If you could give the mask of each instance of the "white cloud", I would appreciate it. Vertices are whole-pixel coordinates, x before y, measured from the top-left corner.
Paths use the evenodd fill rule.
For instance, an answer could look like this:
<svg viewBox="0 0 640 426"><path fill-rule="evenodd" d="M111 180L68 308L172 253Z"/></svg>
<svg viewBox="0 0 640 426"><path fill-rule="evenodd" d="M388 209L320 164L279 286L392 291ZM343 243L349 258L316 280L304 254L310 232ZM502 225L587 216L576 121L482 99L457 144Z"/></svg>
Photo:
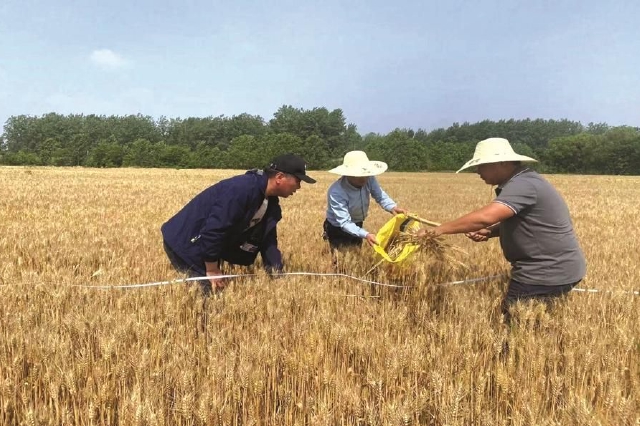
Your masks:
<svg viewBox="0 0 640 426"><path fill-rule="evenodd" d="M116 69L124 67L127 63L125 59L121 56L109 49L99 49L93 51L90 56L90 60L95 64L102 67L110 69Z"/></svg>

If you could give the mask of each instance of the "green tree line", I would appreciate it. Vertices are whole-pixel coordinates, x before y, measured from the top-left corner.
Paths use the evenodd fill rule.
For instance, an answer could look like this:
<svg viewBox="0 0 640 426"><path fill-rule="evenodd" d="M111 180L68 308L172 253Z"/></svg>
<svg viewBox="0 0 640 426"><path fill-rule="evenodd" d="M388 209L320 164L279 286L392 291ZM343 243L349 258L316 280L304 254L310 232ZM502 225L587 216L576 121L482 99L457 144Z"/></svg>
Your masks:
<svg viewBox="0 0 640 426"><path fill-rule="evenodd" d="M371 158L387 162L392 171L455 171L472 156L476 141L491 137L504 137L510 140L517 152L540 159L539 170L558 173L621 174L640 175L640 129L626 126L611 127L603 123L583 125L579 122L565 120L505 120L458 124L434 130L396 129L385 135L373 133L361 135L354 124L348 124L341 109L314 108L309 110L283 105L268 121L259 116L247 114L198 118L154 118L142 115L114 116L45 114L41 116L12 116L6 122L0 140L0 164L21 165L116 167L236 168L241 169L264 166L276 155L286 152L294 152L303 156L311 169L325 169L338 165L347 151L356 149L365 150Z"/></svg>

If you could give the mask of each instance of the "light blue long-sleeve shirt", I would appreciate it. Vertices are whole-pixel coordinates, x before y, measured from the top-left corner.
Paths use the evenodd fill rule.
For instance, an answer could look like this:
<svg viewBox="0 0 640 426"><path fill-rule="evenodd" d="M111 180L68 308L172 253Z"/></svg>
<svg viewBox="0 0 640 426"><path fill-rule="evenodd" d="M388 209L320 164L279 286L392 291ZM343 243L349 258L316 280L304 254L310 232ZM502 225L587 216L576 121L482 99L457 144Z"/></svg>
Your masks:
<svg viewBox="0 0 640 426"><path fill-rule="evenodd" d="M368 233L365 229L356 225L355 222L362 222L366 219L370 203L370 195L385 210L390 212L397 205L380 186L375 177L369 177L367 182L362 188L357 188L349 183L345 175L331 185L328 191L327 198L327 205L326 218L331 225L339 227L344 231L350 234L364 239Z"/></svg>

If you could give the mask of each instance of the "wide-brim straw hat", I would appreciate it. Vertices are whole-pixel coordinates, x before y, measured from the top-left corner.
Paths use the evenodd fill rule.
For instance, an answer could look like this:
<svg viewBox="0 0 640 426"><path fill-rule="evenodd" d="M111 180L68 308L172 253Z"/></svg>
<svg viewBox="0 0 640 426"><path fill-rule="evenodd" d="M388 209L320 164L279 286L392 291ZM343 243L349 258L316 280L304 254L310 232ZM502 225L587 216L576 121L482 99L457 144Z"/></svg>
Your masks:
<svg viewBox="0 0 640 426"><path fill-rule="evenodd" d="M523 162L536 162L538 161L530 157L518 154L514 151L508 140L503 138L489 138L477 143L473 158L466 163L455 173L457 173L465 169L483 164L502 162L520 161Z"/></svg>
<svg viewBox="0 0 640 426"><path fill-rule="evenodd" d="M388 166L385 162L379 161L373 161L369 160L365 152L361 151L349 151L344 157L343 164L328 171L332 173L344 176L359 177L366 177L379 175L387 170Z"/></svg>

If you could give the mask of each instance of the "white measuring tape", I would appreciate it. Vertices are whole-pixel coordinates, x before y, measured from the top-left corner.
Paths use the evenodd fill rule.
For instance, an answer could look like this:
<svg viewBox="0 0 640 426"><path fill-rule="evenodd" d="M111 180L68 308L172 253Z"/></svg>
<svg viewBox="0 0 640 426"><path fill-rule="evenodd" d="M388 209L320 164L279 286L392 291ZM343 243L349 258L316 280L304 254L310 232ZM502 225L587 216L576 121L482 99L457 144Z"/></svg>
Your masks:
<svg viewBox="0 0 640 426"><path fill-rule="evenodd" d="M197 281L227 279L225 278L233 278L254 277L258 274L229 274L227 275L204 276L147 283L143 284L107 285L81 285L75 284L70 286L91 289L126 289L152 287L164 286ZM306 276L329 277L339 277L346 278L373 285L392 288L412 288L416 286L399 285L383 283L341 273L323 273L301 272L278 273L275 277L286 276ZM507 273L488 276L435 284L435 286L448 286L468 284L507 277ZM618 293L640 295L640 291L608 290L574 288L570 291L589 293ZM9 286L13 284L0 284L0 287Z"/></svg>
<svg viewBox="0 0 640 426"><path fill-rule="evenodd" d="M572 291L590 293L620 293L627 294L640 295L640 291L636 291L616 290L607 290L589 289L577 288L573 288Z"/></svg>
<svg viewBox="0 0 640 426"><path fill-rule="evenodd" d="M109 289L113 288L118 289L149 287L169 285L196 281L211 280L257 276L257 274L234 274L232 275L224 275L195 277L143 284L137 284L102 286L80 285L73 285L77 287L99 289ZM373 285L392 288L412 288L416 286L398 285L378 282L342 273L323 273L301 272L290 272L286 273L281 273L275 276L306 276L329 277L339 277L346 278ZM488 276L435 284L435 286L448 286L468 284L507 277L507 273ZM640 291L608 290L574 288L570 291L593 293L619 293L640 295Z"/></svg>
<svg viewBox="0 0 640 426"><path fill-rule="evenodd" d="M75 287L97 289L125 289L163 286L189 282L209 280L216 280L229 278L252 277L257 276L257 274L233 274L231 275L222 275L193 277L168 281L164 281L141 284L111 285L97 286L99 285L71 285ZM355 280L366 284L394 288L412 288L416 286L399 285L384 283L365 279L350 275L341 273L322 273L300 272L277 273L276 277L285 276L306 276L329 277L340 277ZM490 280L505 277L505 274L499 274L490 276L447 282L436 284L436 286L444 286L464 284Z"/></svg>

